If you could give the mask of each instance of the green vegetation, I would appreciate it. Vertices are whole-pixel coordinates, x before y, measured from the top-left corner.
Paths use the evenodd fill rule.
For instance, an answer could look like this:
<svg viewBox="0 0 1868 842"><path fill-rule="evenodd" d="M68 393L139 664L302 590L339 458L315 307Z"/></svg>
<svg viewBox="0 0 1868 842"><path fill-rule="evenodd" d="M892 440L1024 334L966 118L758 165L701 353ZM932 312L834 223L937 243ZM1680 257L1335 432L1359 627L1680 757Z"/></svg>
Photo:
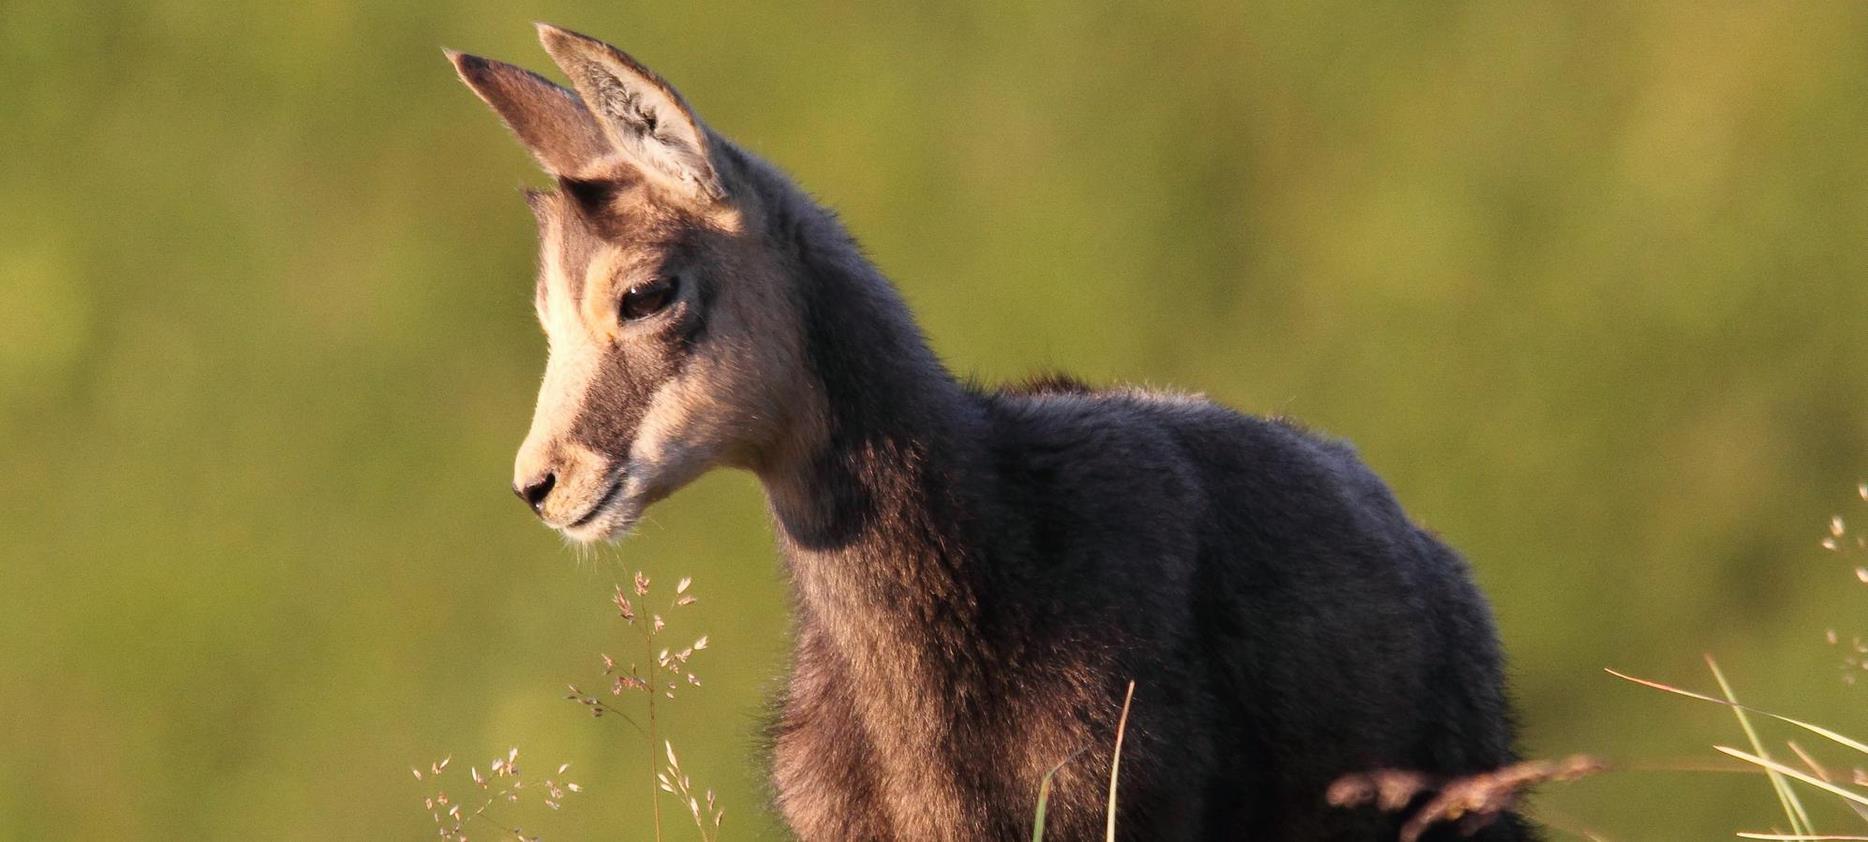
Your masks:
<svg viewBox="0 0 1868 842"><path fill-rule="evenodd" d="M0 540L0 839L407 839L435 832L408 767L507 755L569 762L583 793L524 827L549 839L653 838L646 776L663 747L579 713L561 688L592 674L592 653L637 646L605 600L633 569L707 585L687 619L711 634L705 688L663 711L658 733L720 793L727 839L770 837L759 724L786 652L784 591L757 489L747 476L719 474L658 507L637 538L621 547L572 551L535 523L505 488L543 366L544 344L531 317L533 228L516 190L539 176L440 56L443 45L546 68L527 22L548 19L613 40L667 74L714 125L790 171L837 209L916 307L936 346L956 368L992 380L1048 367L1190 390L1350 437L1415 514L1471 557L1510 648L1532 756L1600 755L1621 768L1681 768L1733 734L1728 712L1628 686L1600 669L1665 678L1699 675L1698 653L1714 652L1747 703L1862 736L1863 670L1822 635L1862 633L1863 584L1813 541L1868 468L1868 5L1855 2L1450 3L848 4L194 3L12 3L0 21ZM1762 774L1624 771L1552 787L1538 805L1544 818L1617 840L1718 838L1785 820ZM1803 788L1814 826L1844 829L1849 815ZM1809 772L1761 735L1784 768Z"/></svg>

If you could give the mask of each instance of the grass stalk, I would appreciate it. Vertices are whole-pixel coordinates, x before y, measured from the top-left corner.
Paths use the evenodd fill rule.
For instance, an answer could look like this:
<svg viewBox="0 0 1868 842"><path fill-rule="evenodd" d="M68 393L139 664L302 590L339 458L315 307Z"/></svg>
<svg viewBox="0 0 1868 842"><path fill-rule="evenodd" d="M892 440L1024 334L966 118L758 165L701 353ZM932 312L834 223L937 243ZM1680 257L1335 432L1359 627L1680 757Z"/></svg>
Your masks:
<svg viewBox="0 0 1868 842"><path fill-rule="evenodd" d="M1745 710L1738 702L1728 681L1712 656L1707 654L1705 659L1726 700L1730 705L1757 758L1768 772L1769 779L1788 820L1793 834L1812 835L1814 831L1806 810L1782 772L1786 768L1771 760ZM1799 773L1799 777L1815 780Z"/></svg>
<svg viewBox="0 0 1868 842"><path fill-rule="evenodd" d="M650 778L654 836L655 842L662 842L662 823L659 799L660 789L656 768L657 762L654 747L658 745L657 734L656 696L659 691L657 680L653 633L645 627L641 629L643 635L646 666L648 678L647 720L648 742L650 749L648 753L648 767Z"/></svg>
<svg viewBox="0 0 1868 842"><path fill-rule="evenodd" d="M1044 834L1049 797L1055 775L1067 764L1083 753L1085 749L1080 748L1049 769L1042 778L1033 823L1032 842L1042 842Z"/></svg>
<svg viewBox="0 0 1868 842"><path fill-rule="evenodd" d="M1828 840L1853 840L1857 842L1868 842L1868 836L1771 834L1744 832L1736 834L1740 838L1760 840L1779 840L1783 842L1822 842Z"/></svg>
<svg viewBox="0 0 1868 842"><path fill-rule="evenodd" d="M1654 681L1636 677L1611 669L1604 670L1614 676L1637 684L1694 699L1735 708L1751 713L1763 716L1801 728L1843 746L1868 755L1868 745L1821 726L1769 711L1702 694Z"/></svg>
<svg viewBox="0 0 1868 842"><path fill-rule="evenodd" d="M1117 794L1120 759L1135 686L1132 679L1128 685L1116 735L1114 753L1112 757L1106 820L1106 842L1114 842L1116 834Z"/></svg>
<svg viewBox="0 0 1868 842"><path fill-rule="evenodd" d="M1836 795L1848 801L1868 806L1868 796L1839 786L1771 759L1726 746L1714 746L1716 750L1762 767L1778 776L1796 779ZM1810 831L1797 831L1806 834Z"/></svg>

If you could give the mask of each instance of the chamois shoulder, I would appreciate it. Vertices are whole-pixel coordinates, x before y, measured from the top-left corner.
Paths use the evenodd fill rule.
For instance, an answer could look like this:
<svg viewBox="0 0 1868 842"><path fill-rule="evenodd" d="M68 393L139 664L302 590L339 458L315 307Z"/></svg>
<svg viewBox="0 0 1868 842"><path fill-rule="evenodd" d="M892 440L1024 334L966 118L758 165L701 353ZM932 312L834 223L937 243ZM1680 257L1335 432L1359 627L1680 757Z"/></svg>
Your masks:
<svg viewBox="0 0 1868 842"><path fill-rule="evenodd" d="M1288 417L1252 415L1219 404L1201 395L1125 385L1097 389L1072 378L1048 375L986 394L986 401L1001 421L1000 431L1027 446L1037 442L1101 462L1147 462L1153 470L1172 468L1195 474L1203 487L1239 503L1277 510L1292 507L1310 514L1352 519L1379 533L1411 532L1408 520L1389 489L1348 442L1313 430Z"/></svg>
<svg viewBox="0 0 1868 842"><path fill-rule="evenodd" d="M1118 426L1173 439L1184 445L1230 439L1242 445L1256 444L1277 449L1320 450L1316 455L1357 461L1351 446L1311 432L1289 419L1253 416L1212 401L1204 395L1129 385L1095 387L1071 376L1053 373L1040 375L979 394L992 412L1002 419L1028 426L1065 428Z"/></svg>
<svg viewBox="0 0 1868 842"><path fill-rule="evenodd" d="M1049 440L1054 447L1066 445L1073 438L1090 445L1113 445L1119 443L1132 447L1179 449L1175 428L1190 425L1224 425L1230 419L1244 419L1242 415L1199 396L1124 386L1098 388L1066 375L1046 374L993 390L979 393L1002 434L1025 440Z"/></svg>

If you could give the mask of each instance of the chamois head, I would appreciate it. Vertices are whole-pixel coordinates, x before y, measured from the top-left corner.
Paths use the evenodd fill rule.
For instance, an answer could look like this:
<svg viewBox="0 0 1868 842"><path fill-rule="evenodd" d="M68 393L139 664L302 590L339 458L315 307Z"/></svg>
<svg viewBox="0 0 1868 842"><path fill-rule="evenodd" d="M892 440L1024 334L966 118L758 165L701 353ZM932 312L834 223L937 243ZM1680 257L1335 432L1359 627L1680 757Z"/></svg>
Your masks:
<svg viewBox="0 0 1868 842"><path fill-rule="evenodd" d="M542 45L575 86L574 93L516 66L452 52L447 53L466 85L491 106L556 183L554 188L525 194L538 223L540 254L535 306L548 338L549 357L531 428L516 458L514 489L546 524L581 542L621 535L653 504L716 464L756 467L775 446L798 395L801 335L795 299L763 234L755 192L732 181L742 169L669 84L620 50L585 36L540 23Z"/></svg>

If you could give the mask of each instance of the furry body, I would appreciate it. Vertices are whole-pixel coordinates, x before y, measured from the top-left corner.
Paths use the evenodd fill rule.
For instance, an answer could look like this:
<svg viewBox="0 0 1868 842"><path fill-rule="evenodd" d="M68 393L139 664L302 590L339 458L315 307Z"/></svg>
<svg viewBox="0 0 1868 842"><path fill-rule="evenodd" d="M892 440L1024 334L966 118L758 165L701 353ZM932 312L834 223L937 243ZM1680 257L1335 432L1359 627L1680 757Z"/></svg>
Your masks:
<svg viewBox="0 0 1868 842"><path fill-rule="evenodd" d="M935 358L894 288L862 255L838 221L778 172L708 129L667 82L612 46L544 24L540 40L577 87L574 93L519 67L450 51L456 69L558 183L528 196L542 241L536 308L551 350L532 428L515 462L514 490L546 524L579 541L622 536L646 508L715 466L752 470L765 486L793 586L796 662L772 736L776 806L807 842L1025 839L1043 774L1062 761L1049 809L1049 840L1100 839L1118 710L1129 682L1137 687L1123 753L1118 824L1123 840L1392 840L1400 819L1325 806L1325 788L1341 774L1395 768L1450 775L1488 770L1512 761L1512 728L1496 637L1486 605L1455 553L1408 520L1387 489L1345 445L1193 398L1128 389L1097 391L1061 378L1000 392L963 385ZM1483 831L1494 842L1528 837L1515 816Z"/></svg>
<svg viewBox="0 0 1868 842"><path fill-rule="evenodd" d="M954 381L928 351L898 299L820 210L803 206L793 247L808 314L807 357L828 409L830 434L812 460L765 477L794 584L798 627L794 672L776 736L776 794L786 818L803 839L1016 839L1028 834L1038 783L1047 769L1082 749L1055 778L1048 839L1101 839L1113 730L1128 680L1138 685L1122 761L1119 826L1122 839L1394 839L1396 819L1326 806L1323 791L1340 774L1385 767L1464 774L1511 762L1512 728L1495 634L1487 607L1455 553L1408 520L1387 489L1344 445L1194 398L1126 389L1095 391L1058 379L1027 390L985 391ZM1524 838L1514 821L1489 830L1491 840Z"/></svg>

